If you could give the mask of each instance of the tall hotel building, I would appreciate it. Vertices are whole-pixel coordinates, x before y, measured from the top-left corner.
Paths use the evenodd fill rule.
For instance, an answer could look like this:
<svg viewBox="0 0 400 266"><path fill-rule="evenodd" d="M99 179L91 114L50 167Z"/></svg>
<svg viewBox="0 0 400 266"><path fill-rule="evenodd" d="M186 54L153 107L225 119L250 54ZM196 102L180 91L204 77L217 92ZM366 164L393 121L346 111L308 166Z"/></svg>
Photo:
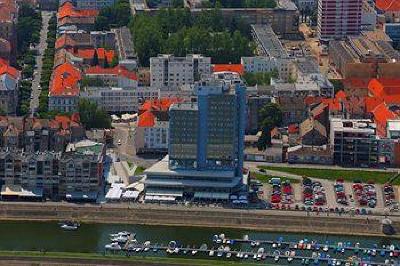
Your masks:
<svg viewBox="0 0 400 266"><path fill-rule="evenodd" d="M323 42L327 42L331 40L337 40L350 35L359 35L361 28L361 24L362 4L363 0L318 0L318 23L317 27L318 35L319 39Z"/></svg>

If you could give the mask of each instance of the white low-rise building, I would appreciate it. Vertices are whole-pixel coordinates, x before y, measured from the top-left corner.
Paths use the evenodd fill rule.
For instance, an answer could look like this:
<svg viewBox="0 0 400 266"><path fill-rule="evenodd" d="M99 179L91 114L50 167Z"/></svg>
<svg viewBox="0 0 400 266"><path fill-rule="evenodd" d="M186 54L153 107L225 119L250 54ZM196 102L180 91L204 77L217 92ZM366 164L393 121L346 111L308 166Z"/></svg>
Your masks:
<svg viewBox="0 0 400 266"><path fill-rule="evenodd" d="M211 58L195 54L184 57L176 57L172 55L163 54L156 57L150 57L150 73L151 77L150 82L151 86L165 90L176 89L183 85L192 84L196 81L200 80L203 77L211 74Z"/></svg>

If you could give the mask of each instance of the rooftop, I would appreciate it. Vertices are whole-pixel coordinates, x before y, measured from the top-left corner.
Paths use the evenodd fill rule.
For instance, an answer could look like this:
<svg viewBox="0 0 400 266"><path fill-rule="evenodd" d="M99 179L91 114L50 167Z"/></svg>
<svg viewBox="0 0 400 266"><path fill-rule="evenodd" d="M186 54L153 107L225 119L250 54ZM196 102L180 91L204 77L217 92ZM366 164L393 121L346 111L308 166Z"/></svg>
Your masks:
<svg viewBox="0 0 400 266"><path fill-rule="evenodd" d="M63 64L58 66L53 70L53 72L50 89L49 90L49 96L75 96L79 95L79 90L78 83L81 79L81 74L79 70L75 68L72 64L68 63Z"/></svg>
<svg viewBox="0 0 400 266"><path fill-rule="evenodd" d="M65 2L59 7L57 15L58 19L62 19L66 17L96 17L99 13L99 11L97 10L85 10L83 9L79 10L74 7L72 3L68 1L69 2Z"/></svg>
<svg viewBox="0 0 400 266"><path fill-rule="evenodd" d="M278 38L277 36L272 29L272 27L268 25L258 24L252 24L251 27L254 35L262 49L265 54L271 57L280 58L287 58L288 56L286 49L283 46L281 42Z"/></svg>
<svg viewBox="0 0 400 266"><path fill-rule="evenodd" d="M212 71L215 72L223 72L225 71L239 73L237 74L243 75L244 73L244 68L242 64L215 64L214 66L213 64Z"/></svg>
<svg viewBox="0 0 400 266"><path fill-rule="evenodd" d="M400 10L400 1L396 0L376 0L376 5L377 9L381 10L382 11L394 11L399 12Z"/></svg>
<svg viewBox="0 0 400 266"><path fill-rule="evenodd" d="M99 66L89 67L85 72L85 74L90 75L111 75L122 76L132 80L137 80L137 77L135 72L129 70L122 66L119 65L113 68L103 68Z"/></svg>

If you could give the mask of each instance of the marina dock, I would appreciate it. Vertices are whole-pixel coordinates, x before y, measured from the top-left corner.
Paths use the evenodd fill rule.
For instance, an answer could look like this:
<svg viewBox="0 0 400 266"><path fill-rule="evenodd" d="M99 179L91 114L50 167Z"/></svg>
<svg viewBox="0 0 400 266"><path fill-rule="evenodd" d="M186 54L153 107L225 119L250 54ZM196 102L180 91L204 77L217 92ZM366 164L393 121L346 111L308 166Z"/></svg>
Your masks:
<svg viewBox="0 0 400 266"><path fill-rule="evenodd" d="M152 253L163 252L168 255L187 255L193 257L198 256L203 258L206 256L220 259L251 260L260 261L271 259L278 263L285 260L290 264L293 260L295 265L321 265L319 264L331 265L396 265L400 254L397 246L392 245L379 247L375 244L372 248L361 247L359 243L353 245L349 242L339 242L335 244L331 244L327 243L323 244L305 239L298 242L283 241L283 238L277 241L269 240L251 240L246 236L242 239L231 239L222 235L214 235L211 245L203 244L199 247L186 245L172 241L168 244L154 244L149 241L143 242L138 242L134 238L130 237L128 241L122 245L119 250L114 250L114 252L124 252L129 255L139 254L143 252Z"/></svg>

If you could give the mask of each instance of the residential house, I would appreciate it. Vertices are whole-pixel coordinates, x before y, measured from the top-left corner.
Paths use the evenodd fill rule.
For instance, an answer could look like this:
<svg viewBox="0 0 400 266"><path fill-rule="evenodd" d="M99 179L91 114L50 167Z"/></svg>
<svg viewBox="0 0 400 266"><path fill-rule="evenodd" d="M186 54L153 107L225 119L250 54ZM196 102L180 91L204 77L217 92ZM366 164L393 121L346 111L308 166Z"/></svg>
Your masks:
<svg viewBox="0 0 400 266"><path fill-rule="evenodd" d="M328 137L327 136L327 131L324 125L322 125L319 121L314 119L315 118L308 118L300 124L299 129L299 136L303 145L314 146L321 146L327 144Z"/></svg>
<svg viewBox="0 0 400 266"><path fill-rule="evenodd" d="M5 58L10 60L11 63L15 63L16 58L17 38L17 31L16 26L17 28L18 12L18 6L17 1L13 0L0 0L0 42L3 45L0 45L0 54L8 55Z"/></svg>
<svg viewBox="0 0 400 266"><path fill-rule="evenodd" d="M166 153L168 149L169 127L169 117L168 113L169 109L172 104L180 102L182 100L175 98L160 98L162 99L146 100L140 108L138 118L136 122L134 122L130 130L130 134L136 154L162 152Z"/></svg>
<svg viewBox="0 0 400 266"><path fill-rule="evenodd" d="M63 112L76 112L78 107L79 99L79 82L81 79L81 74L79 70L69 63L65 63L58 66L53 70L52 78L50 83L49 94L49 110L57 110Z"/></svg>
<svg viewBox="0 0 400 266"><path fill-rule="evenodd" d="M77 27L75 29L88 31L93 30L96 18L99 13L99 10L83 9L79 9L74 7L73 3L69 1L64 1L60 6L58 10L57 17L57 24L58 28L63 28L71 26Z"/></svg>
<svg viewBox="0 0 400 266"><path fill-rule="evenodd" d="M18 101L18 93L19 95L18 89L21 76L20 72L16 69L10 66L5 60L0 58L0 109L3 114L15 114L16 112Z"/></svg>

